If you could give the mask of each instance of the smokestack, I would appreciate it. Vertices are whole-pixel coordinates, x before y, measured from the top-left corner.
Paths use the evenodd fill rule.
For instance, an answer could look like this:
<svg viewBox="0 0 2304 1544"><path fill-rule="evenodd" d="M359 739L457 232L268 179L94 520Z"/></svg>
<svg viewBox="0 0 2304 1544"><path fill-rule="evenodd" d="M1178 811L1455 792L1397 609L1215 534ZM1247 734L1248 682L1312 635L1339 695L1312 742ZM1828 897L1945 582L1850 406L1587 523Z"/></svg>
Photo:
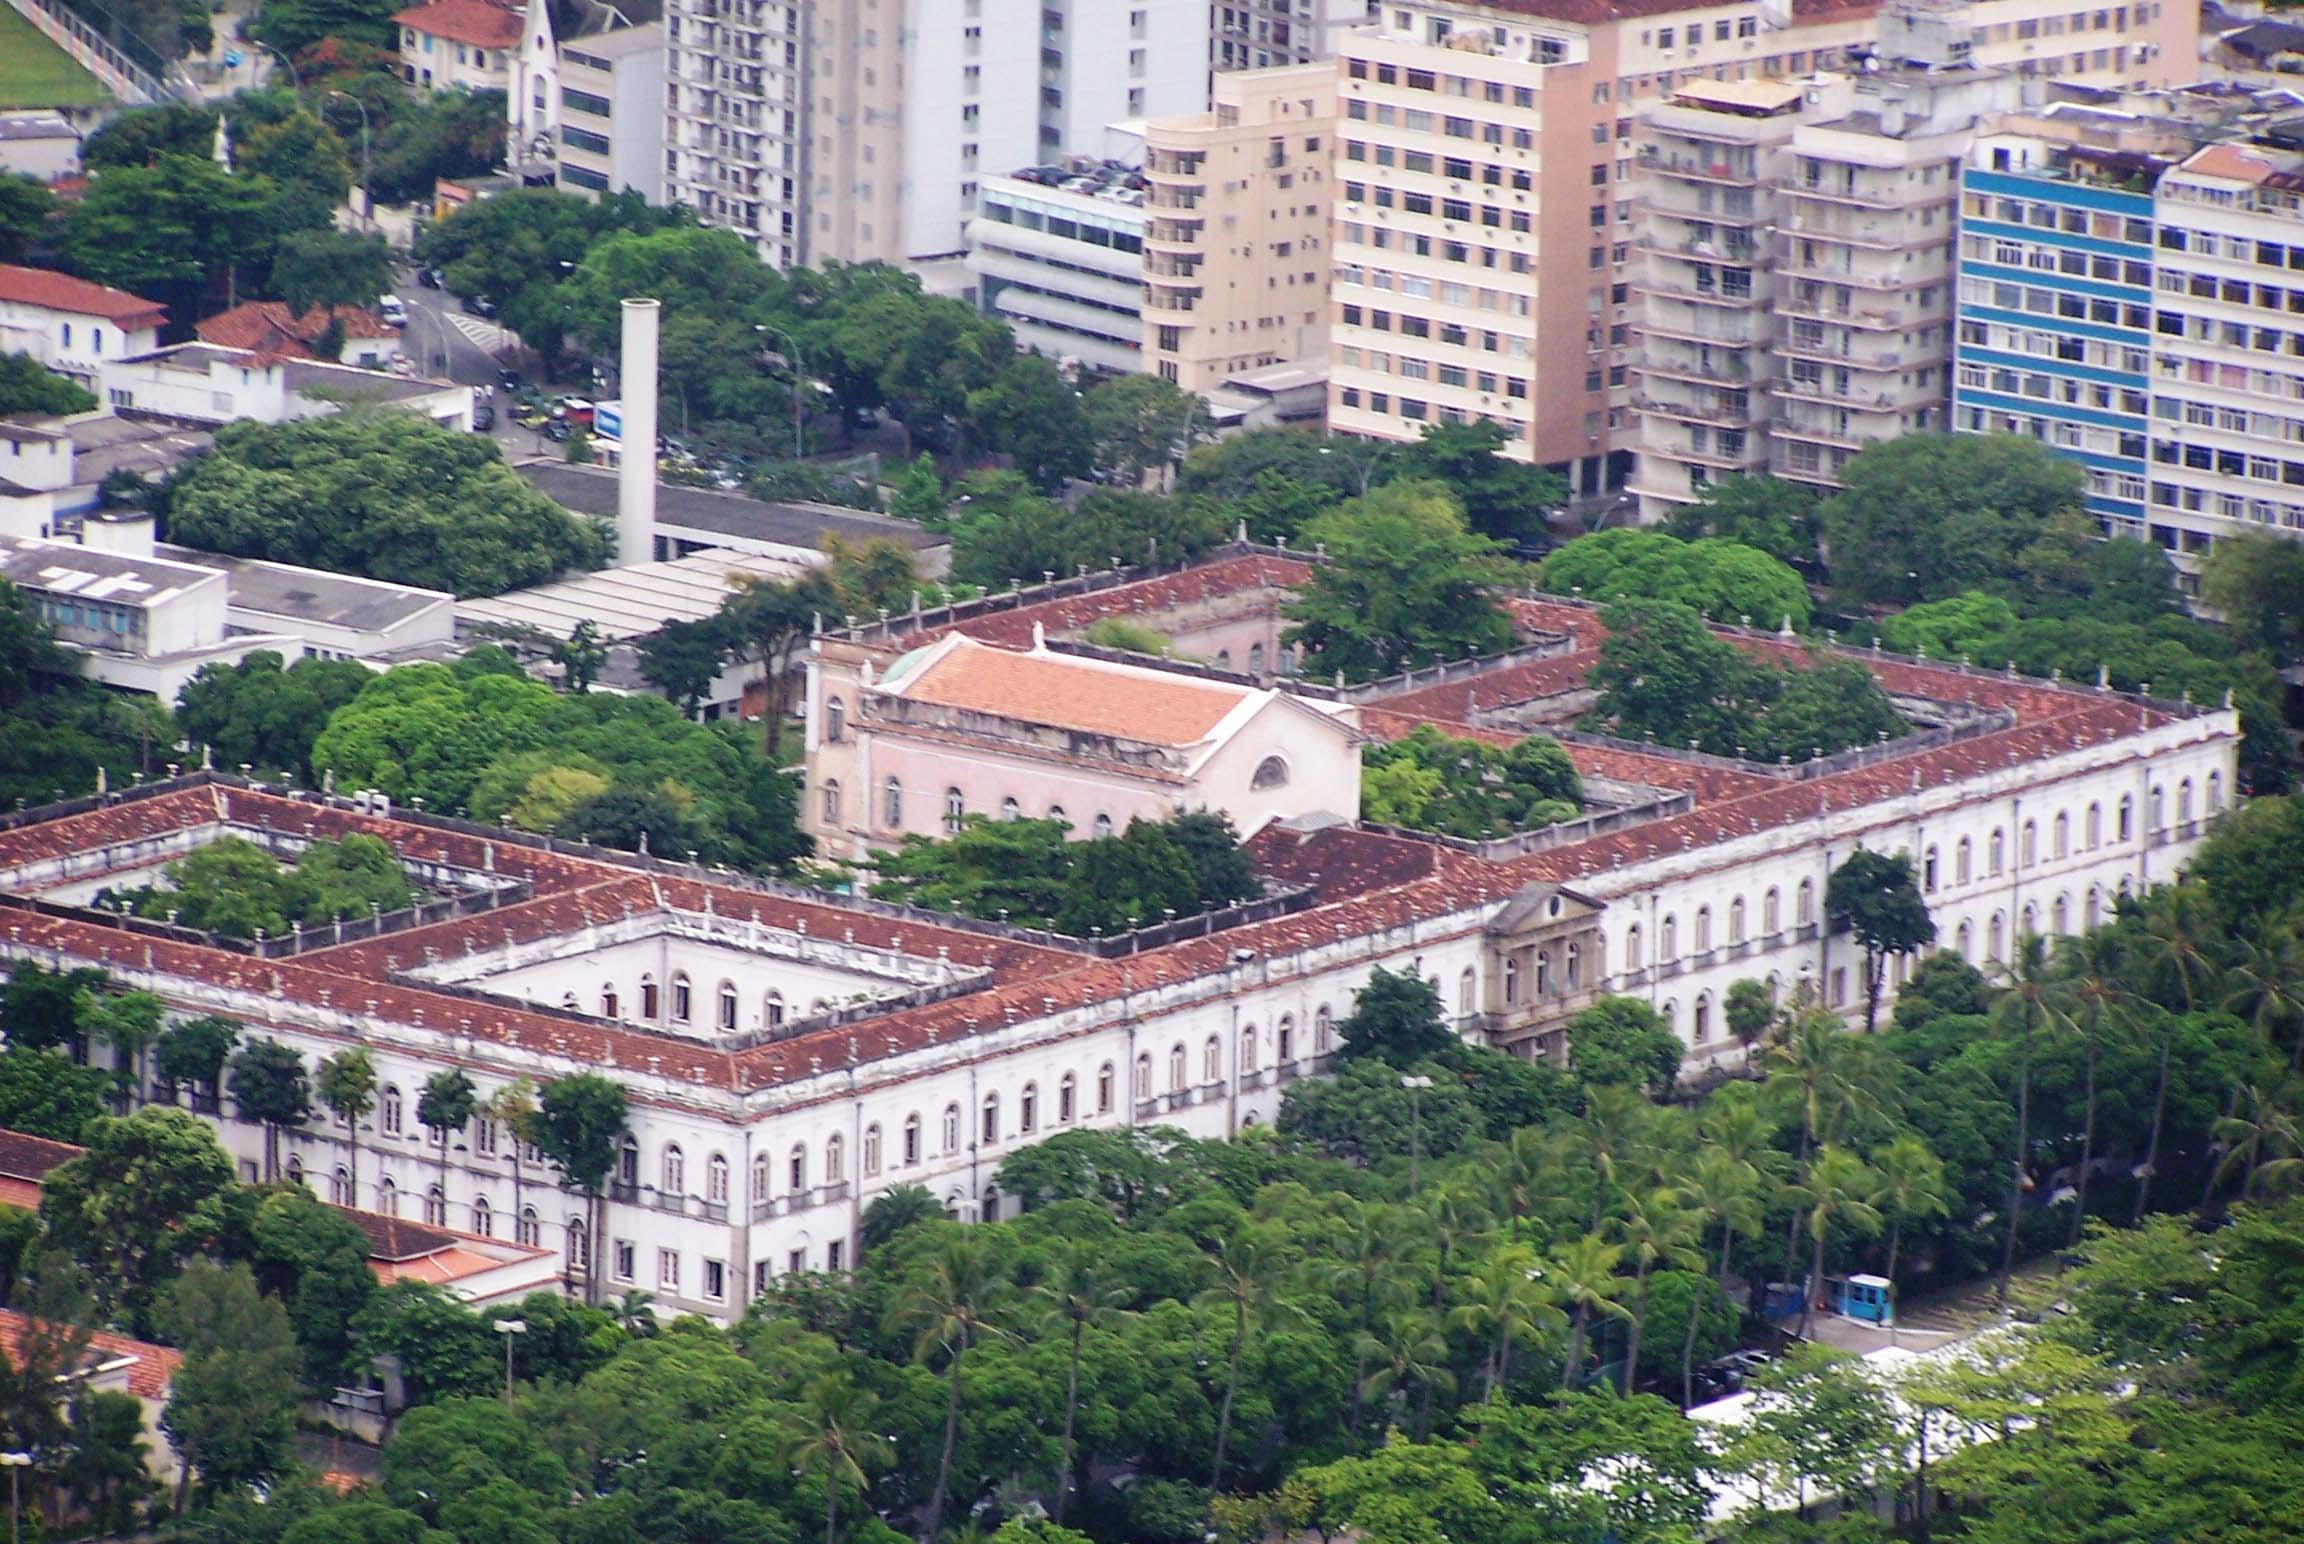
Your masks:
<svg viewBox="0 0 2304 1544"><path fill-rule="evenodd" d="M660 302L651 298L626 298L621 305L621 375L622 409L618 512L618 564L629 565L653 561L658 453L657 418Z"/></svg>

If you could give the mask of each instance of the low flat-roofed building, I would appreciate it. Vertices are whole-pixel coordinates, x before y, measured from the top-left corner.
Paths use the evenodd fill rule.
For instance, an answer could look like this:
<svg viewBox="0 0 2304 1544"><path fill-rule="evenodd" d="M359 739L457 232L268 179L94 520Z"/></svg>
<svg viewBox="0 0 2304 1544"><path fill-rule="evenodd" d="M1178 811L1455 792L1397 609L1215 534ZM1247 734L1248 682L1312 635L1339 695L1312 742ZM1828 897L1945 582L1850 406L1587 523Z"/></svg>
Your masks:
<svg viewBox="0 0 2304 1544"><path fill-rule="evenodd" d="M49 109L0 113L0 169L45 183L79 172L82 133L62 112Z"/></svg>
<svg viewBox="0 0 2304 1544"><path fill-rule="evenodd" d="M1025 168L1012 175L982 178L975 214L966 227L967 261L983 312L1010 324L1019 344L1054 359L1108 373L1127 374L1144 370L1144 247L1148 216L1143 171L1122 162L1079 157L1062 165Z"/></svg>
<svg viewBox="0 0 2304 1544"><path fill-rule="evenodd" d="M449 380L401 375L348 365L202 342L182 344L106 363L100 373L107 403L114 412L193 424L221 424L243 420L271 424L335 413L349 405L390 406L421 414L450 428L471 429L472 389Z"/></svg>
<svg viewBox="0 0 2304 1544"><path fill-rule="evenodd" d="M257 649L272 649L291 656L301 653L300 640L290 635L232 634L227 623L228 582L223 570L163 558L52 541L0 538L0 576L21 589L61 645L83 656L91 678L173 702L186 681L206 663L233 663Z"/></svg>
<svg viewBox="0 0 2304 1544"><path fill-rule="evenodd" d="M228 576L227 623L233 629L262 634L291 634L302 641L302 653L328 659L370 660L453 639L456 599L452 593L298 566L161 545L156 555L190 564L220 569Z"/></svg>
<svg viewBox="0 0 2304 1544"><path fill-rule="evenodd" d="M950 570L950 540L914 523L864 511L807 502L759 500L740 494L659 483L656 493L656 551L650 557L667 560L712 547L812 564L823 562L822 540L830 535L852 545L875 539L890 539L910 549L923 577L939 578ZM618 510L618 481L614 473L559 461L534 460L517 464L516 469L549 497L574 512L614 519Z"/></svg>

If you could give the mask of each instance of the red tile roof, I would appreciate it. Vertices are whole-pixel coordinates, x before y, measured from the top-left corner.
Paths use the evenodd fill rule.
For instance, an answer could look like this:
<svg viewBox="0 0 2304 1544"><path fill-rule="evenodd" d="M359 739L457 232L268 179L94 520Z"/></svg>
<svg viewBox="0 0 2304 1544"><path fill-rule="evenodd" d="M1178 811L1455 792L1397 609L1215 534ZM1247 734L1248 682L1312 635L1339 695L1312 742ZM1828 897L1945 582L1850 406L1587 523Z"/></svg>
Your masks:
<svg viewBox="0 0 2304 1544"><path fill-rule="evenodd" d="M299 315L282 302L252 300L196 323L195 330L201 341L221 347L245 349L282 358L317 359L313 346L326 331L331 317L339 323L346 340L391 338L397 333L372 311L350 306L312 307Z"/></svg>
<svg viewBox="0 0 2304 1544"><path fill-rule="evenodd" d="M0 1127L0 1177L37 1183L51 1170L86 1150L78 1146Z"/></svg>
<svg viewBox="0 0 2304 1544"><path fill-rule="evenodd" d="M964 639L940 658L927 663L888 690L902 698L1087 733L1178 747L1199 744L1251 693L1249 688L1194 680L1161 671L1119 668L1046 653L1022 653Z"/></svg>
<svg viewBox="0 0 2304 1544"><path fill-rule="evenodd" d="M128 331L159 327L167 319L164 305L120 290L47 269L0 264L0 301L27 305L76 315L100 318Z"/></svg>
<svg viewBox="0 0 2304 1544"><path fill-rule="evenodd" d="M122 1358L133 1359L126 1376L129 1389L139 1400L165 1401L173 1375L183 1360L179 1351L105 1331L89 1333L87 1361L92 1366ZM27 1338L43 1327L40 1322L10 1310L0 1310L0 1348L12 1362L20 1363Z"/></svg>
<svg viewBox="0 0 2304 1544"><path fill-rule="evenodd" d="M522 12L483 0L439 0L394 14L394 24L433 36L491 49L511 49L519 43L525 22Z"/></svg>

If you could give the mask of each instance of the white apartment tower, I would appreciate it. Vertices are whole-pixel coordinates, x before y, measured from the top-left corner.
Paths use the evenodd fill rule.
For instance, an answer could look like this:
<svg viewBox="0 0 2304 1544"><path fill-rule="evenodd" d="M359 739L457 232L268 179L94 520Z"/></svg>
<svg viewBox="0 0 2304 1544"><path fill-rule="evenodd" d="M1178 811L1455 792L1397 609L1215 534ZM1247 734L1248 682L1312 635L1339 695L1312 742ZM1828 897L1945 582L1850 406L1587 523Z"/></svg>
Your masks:
<svg viewBox="0 0 2304 1544"><path fill-rule="evenodd" d="M669 198L693 208L704 223L737 231L752 242L764 260L779 267L803 261L801 211L804 177L809 19L816 8L790 0L668 0L664 19L667 54L665 90L665 191Z"/></svg>

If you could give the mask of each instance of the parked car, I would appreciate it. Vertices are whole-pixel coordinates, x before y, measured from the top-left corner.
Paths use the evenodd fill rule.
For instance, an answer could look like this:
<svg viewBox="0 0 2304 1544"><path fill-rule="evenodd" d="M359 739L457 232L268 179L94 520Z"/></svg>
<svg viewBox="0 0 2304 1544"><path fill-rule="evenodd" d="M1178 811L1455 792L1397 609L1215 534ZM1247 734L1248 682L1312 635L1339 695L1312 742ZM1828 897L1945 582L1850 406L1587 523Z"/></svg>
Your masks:
<svg viewBox="0 0 2304 1544"><path fill-rule="evenodd" d="M595 417L595 405L591 400L564 395L552 407L552 415L555 420L562 420L572 426L592 428Z"/></svg>
<svg viewBox="0 0 2304 1544"><path fill-rule="evenodd" d="M496 420L495 408L487 403L479 403L472 408L471 423L474 432L488 432L493 430Z"/></svg>
<svg viewBox="0 0 2304 1544"><path fill-rule="evenodd" d="M499 387L506 392L516 393L522 390L523 382L521 374L517 369L503 368L498 371L497 382Z"/></svg>
<svg viewBox="0 0 2304 1544"><path fill-rule="evenodd" d="M570 424L564 419L554 418L546 423L543 431L547 439L556 443L564 442L570 438L572 432Z"/></svg>
<svg viewBox="0 0 2304 1544"><path fill-rule="evenodd" d="M438 290L443 287L443 272L437 267L428 266L417 269L415 276L419 286Z"/></svg>
<svg viewBox="0 0 2304 1544"><path fill-rule="evenodd" d="M391 326L401 328L407 327L409 320L407 310L403 301L397 295L387 294L380 297L377 303L377 309L386 323Z"/></svg>
<svg viewBox="0 0 2304 1544"><path fill-rule="evenodd" d="M491 297L484 295L476 295L464 300L464 309L468 312L484 318L493 318L498 314L499 308L497 302Z"/></svg>

